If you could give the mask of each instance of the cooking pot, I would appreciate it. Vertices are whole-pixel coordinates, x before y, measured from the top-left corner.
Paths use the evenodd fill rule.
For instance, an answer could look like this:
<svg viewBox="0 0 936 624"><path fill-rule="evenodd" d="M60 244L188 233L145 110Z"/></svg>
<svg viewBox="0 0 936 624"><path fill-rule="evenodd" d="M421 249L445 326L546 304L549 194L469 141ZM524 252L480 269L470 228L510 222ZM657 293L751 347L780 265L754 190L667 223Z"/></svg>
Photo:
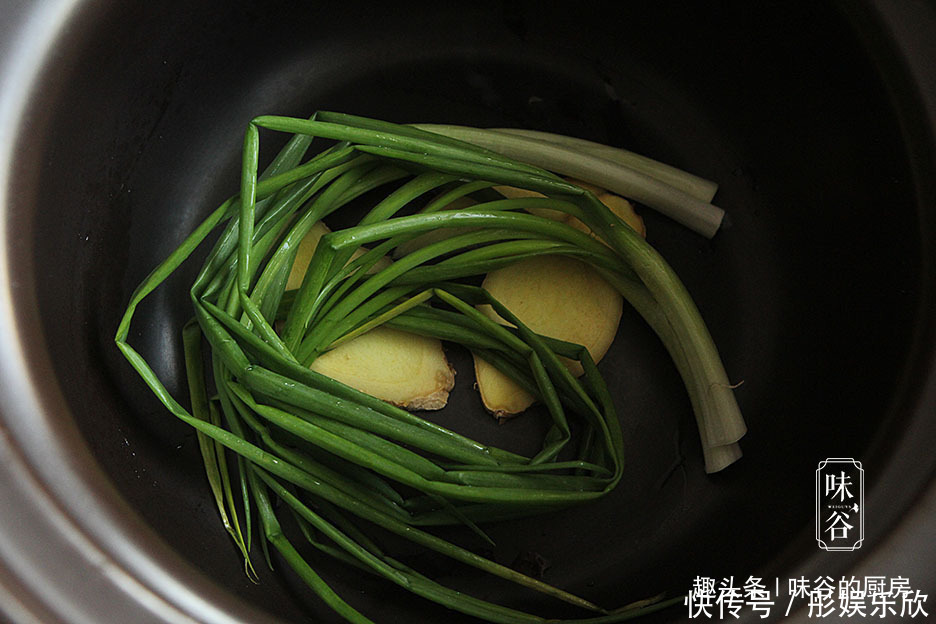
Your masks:
<svg viewBox="0 0 936 624"><path fill-rule="evenodd" d="M3 337L0 343L0 608L14 622L338 621L276 558L271 572L255 553L260 582L251 583L213 508L193 432L162 409L116 350L112 338L131 291L207 212L236 190L240 147L246 123L257 114L306 115L323 108L397 121L526 127L623 146L719 182L718 202L729 220L710 242L644 209L650 240L681 276L711 328L749 426L742 460L718 475L705 475L687 397L675 371L652 332L629 311L602 369L618 404L627 441L626 478L612 494L592 505L486 527L497 545L485 554L597 601L615 606L662 592L687 593L696 579L762 578L776 598L772 619L807 620L806 602L785 600L790 578L905 577L913 589L936 596L936 453L936 280L936 11L928 4L891 0L833 3L577 3L544 6L533 2L410 3L142 2L5 1L0 43L0 304ZM826 458L854 458L865 469L864 540L856 551L827 553L816 543L816 469ZM177 396L185 396L179 329L191 314L184 293L198 259L184 266L142 306L129 336ZM311 559L341 595L378 622L469 621L353 569ZM499 426L479 408L466 355L452 349L459 383L440 422L486 441L520 449L543 430L535 413ZM575 615L545 601L398 545L400 558L464 591L549 615ZM646 621L686 621L686 607L672 607ZM264 134L265 158L284 139Z"/></svg>

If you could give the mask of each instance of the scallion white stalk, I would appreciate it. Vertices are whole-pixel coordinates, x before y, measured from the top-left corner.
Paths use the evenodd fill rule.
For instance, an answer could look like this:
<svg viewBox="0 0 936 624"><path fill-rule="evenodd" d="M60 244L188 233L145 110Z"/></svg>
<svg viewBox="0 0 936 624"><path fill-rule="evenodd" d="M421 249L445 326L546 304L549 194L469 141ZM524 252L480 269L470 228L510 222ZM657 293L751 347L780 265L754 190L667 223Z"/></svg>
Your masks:
<svg viewBox="0 0 936 624"><path fill-rule="evenodd" d="M601 187L650 207L708 238L713 237L722 223L724 210L646 174L603 157L547 141L495 131L462 126L429 124L413 124L417 128L457 139L530 164Z"/></svg>
<svg viewBox="0 0 936 624"><path fill-rule="evenodd" d="M707 203L711 203L718 189L717 183L650 158L627 150L575 137L540 131L515 128L490 128L496 132L540 140L577 150L611 161L640 172L685 192Z"/></svg>

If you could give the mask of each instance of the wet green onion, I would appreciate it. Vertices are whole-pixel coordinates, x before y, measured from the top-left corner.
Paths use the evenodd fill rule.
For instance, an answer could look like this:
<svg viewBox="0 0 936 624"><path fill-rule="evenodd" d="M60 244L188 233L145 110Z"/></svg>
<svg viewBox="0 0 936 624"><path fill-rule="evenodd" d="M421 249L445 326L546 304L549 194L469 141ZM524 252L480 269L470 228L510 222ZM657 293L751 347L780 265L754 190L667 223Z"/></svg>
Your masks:
<svg viewBox="0 0 936 624"><path fill-rule="evenodd" d="M271 545L322 600L350 622L371 621L338 597L281 529L279 514L291 513L313 549L375 574L441 605L491 622L528 623L555 621L460 593L425 576L383 552L370 532L374 525L462 563L583 609L582 622L618 622L671 605L680 599L608 609L489 560L432 534L424 527L460 523L484 537L484 522L547 512L596 499L612 490L624 474L622 433L611 395L586 349L535 334L485 291L465 280L517 260L541 254L568 254L592 265L637 309L659 335L684 378L707 448L730 446L743 434L743 424L722 364L698 311L680 281L659 254L591 194L537 165L425 130L325 111L307 120L267 116L254 118L245 134L240 193L220 205L134 292L116 334L117 347L170 412L196 429L211 489L225 526L250 567L251 540L258 518L265 552ZM382 324L460 344L486 359L541 399L552 422L538 453L528 456L479 443L312 371L309 366L322 352ZM178 402L127 339L136 307L216 231L220 233L189 293L195 316L183 332L191 409ZM323 236L299 290L284 291L299 243L314 224L369 192L384 189L384 197L356 225ZM509 185L541 192L547 198L485 201L465 210L440 210L450 199L495 185ZM454 228L459 234L415 251L379 270L369 270L400 245L436 228ZM291 133L291 140L262 175L258 175L260 129ZM565 211L587 224L607 245L571 227L524 212L533 206ZM476 310L487 303L514 328L498 325ZM586 374L573 377L559 357L578 359ZM313 139L324 140L328 147L307 158ZM237 476L229 472L225 448L236 456ZM352 261L353 252L367 243L373 249ZM208 372L202 362L204 343L210 347ZM570 435L573 420L582 432L580 441ZM519 137L525 150L535 138Z"/></svg>

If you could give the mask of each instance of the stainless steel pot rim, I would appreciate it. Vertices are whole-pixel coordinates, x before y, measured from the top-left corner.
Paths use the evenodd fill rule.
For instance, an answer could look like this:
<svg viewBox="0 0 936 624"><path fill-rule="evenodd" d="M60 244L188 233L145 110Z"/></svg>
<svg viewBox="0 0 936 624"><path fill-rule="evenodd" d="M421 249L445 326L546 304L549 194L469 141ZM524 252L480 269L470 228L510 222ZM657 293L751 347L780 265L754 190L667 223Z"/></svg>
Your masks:
<svg viewBox="0 0 936 624"><path fill-rule="evenodd" d="M27 281L11 273L11 256L20 252L5 219L0 224L0 235L4 248L0 260L0 313L4 327L0 348L0 394L6 398L0 422L0 499L0 592L2 608L15 621L117 622L203 622L269 621L268 617L250 608L220 589L169 550L123 502L88 452L70 418L63 399L46 384L41 394L37 388L54 375L47 357L36 346L44 343ZM33 98L39 78L56 62L56 44L94 16L95 8L76 0L49 0L42 2L6 3L0 34L0 164L0 203L11 212L28 199L12 192L17 160L21 158L32 125L42 114Z"/></svg>

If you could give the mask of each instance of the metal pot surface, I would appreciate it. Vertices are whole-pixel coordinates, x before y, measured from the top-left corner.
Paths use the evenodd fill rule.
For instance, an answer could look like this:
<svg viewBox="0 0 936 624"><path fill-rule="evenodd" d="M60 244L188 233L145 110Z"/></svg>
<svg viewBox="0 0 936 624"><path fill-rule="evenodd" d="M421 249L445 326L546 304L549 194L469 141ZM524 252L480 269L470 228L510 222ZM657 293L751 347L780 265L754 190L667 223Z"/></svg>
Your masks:
<svg viewBox="0 0 936 624"><path fill-rule="evenodd" d="M530 2L422 3L138 2L5 1L0 32L0 332L0 608L12 622L210 622L337 621L337 617L280 565L251 584L213 508L193 432L164 411L113 346L117 322L133 288L209 210L237 188L241 138L247 121L257 114L307 115L322 108L399 121L538 128L626 147L720 182L716 203L728 210L730 224L710 242L645 210L650 242L669 260L693 294L724 358L749 426L743 460L720 475L705 476L687 396L662 346L634 313L625 312L621 332L601 368L616 395L627 440L627 477L617 490L593 505L491 526L494 558L509 564L532 553L549 563L545 580L602 602L621 604L661 592L684 593L697 576L776 579L779 588L795 577L901 576L936 601L936 454L936 175L936 12L931 5L887 0L840 3L634 3L543 6ZM815 471L820 460L853 456L866 470L866 542L855 552L822 552L814 537ZM198 267L192 261L142 306L130 337L180 397L185 391L178 331L190 315L184 291ZM380 622L469 621L378 580L323 561L320 571L351 603ZM479 409L464 354L453 354L460 382L440 422L486 441L520 447L544 428L534 415L499 427ZM399 555L465 590L551 614L553 605L405 548ZM780 599L772 615L782 621L808 620L803 601L785 618ZM676 607L644 621L686 621L685 609Z"/></svg>

